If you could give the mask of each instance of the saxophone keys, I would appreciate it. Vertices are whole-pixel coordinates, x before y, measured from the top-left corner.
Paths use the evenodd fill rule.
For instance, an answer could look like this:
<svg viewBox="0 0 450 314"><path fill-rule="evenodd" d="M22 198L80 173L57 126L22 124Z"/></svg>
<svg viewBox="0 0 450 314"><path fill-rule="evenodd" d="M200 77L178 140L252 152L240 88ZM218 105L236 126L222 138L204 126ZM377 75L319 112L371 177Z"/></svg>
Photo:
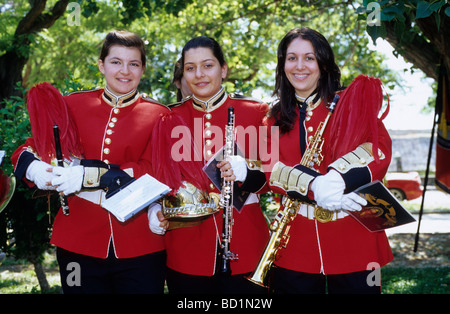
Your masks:
<svg viewBox="0 0 450 314"><path fill-rule="evenodd" d="M269 226L270 231L274 232L278 229L279 225L279 224L277 220L273 220L271 224Z"/></svg>
<svg viewBox="0 0 450 314"><path fill-rule="evenodd" d="M286 248L287 245L290 239L290 235L288 234L284 234L280 242L280 247L282 248Z"/></svg>
<svg viewBox="0 0 450 314"><path fill-rule="evenodd" d="M291 207L289 211L289 215L291 216L295 216L300 206L295 206L297 207Z"/></svg>

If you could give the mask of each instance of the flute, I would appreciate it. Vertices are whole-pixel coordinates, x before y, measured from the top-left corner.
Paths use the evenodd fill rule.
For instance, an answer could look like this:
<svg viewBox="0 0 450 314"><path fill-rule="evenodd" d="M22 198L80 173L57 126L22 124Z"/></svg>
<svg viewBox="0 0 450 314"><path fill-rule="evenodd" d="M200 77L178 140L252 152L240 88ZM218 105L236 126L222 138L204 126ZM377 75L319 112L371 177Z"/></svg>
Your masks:
<svg viewBox="0 0 450 314"><path fill-rule="evenodd" d="M53 125L53 130L55 142L56 159L57 159L58 166L64 167L63 157L62 154L60 140L59 132L59 128L57 124ZM67 197L61 192L59 195L61 207L64 215L69 215L69 209Z"/></svg>

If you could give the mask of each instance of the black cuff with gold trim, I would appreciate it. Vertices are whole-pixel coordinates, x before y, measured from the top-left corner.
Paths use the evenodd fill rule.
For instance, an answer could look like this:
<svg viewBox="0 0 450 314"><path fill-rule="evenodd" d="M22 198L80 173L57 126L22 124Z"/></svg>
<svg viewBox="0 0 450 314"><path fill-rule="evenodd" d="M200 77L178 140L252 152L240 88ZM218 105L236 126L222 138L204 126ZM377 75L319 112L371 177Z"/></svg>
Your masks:
<svg viewBox="0 0 450 314"><path fill-rule="evenodd" d="M305 201L311 201L308 196L309 186L312 181L316 177L320 174L311 169L304 166L298 165L294 167L287 166L280 162L277 162L274 166L270 178L270 184L283 190L286 191L287 195L293 198Z"/></svg>
<svg viewBox="0 0 450 314"><path fill-rule="evenodd" d="M79 162L84 167L83 188L86 189L102 189L107 190L106 198L111 196L115 193L135 180L136 179L130 176L125 172L121 169L119 165L113 165L107 164L102 161L93 159L84 159Z"/></svg>
<svg viewBox="0 0 450 314"><path fill-rule="evenodd" d="M247 167L247 175L244 181L241 185L241 189L249 192L256 193L262 189L266 183L266 177L263 171L260 161L250 160L246 159Z"/></svg>
<svg viewBox="0 0 450 314"><path fill-rule="evenodd" d="M357 147L354 151L350 152L338 159L329 166L329 169L333 169L340 173L342 176L346 186L345 193L348 193L365 184L371 182L371 174L368 165L374 161L372 150L372 143L364 143Z"/></svg>

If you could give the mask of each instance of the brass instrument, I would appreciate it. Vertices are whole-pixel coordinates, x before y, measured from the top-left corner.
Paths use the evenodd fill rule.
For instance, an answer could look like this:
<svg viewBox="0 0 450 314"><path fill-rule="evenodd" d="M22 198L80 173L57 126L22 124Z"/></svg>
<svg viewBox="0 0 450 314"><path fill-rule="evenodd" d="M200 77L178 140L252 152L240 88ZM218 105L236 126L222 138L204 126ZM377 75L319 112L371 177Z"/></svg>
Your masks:
<svg viewBox="0 0 450 314"><path fill-rule="evenodd" d="M2 169L0 169L0 213L4 210L10 201L14 193L16 186L16 178L13 174L9 175L9 176L4 173ZM2 164L5 151L0 150L0 168Z"/></svg>
<svg viewBox="0 0 450 314"><path fill-rule="evenodd" d="M277 255L280 248L285 248L289 240L289 235L290 223L295 217L301 204L300 201L285 196L283 200L283 210L278 212L274 219L271 223L269 227L271 234L270 238L256 268L251 276L246 279L256 284L266 287L265 282L266 276ZM332 102L329 107L329 112L325 120L321 122L313 138L309 143L308 147L302 157L300 164L312 169L315 164L320 165L323 159L322 151L323 143L323 134L331 116L339 99L339 95L336 94ZM316 209L318 216L324 216L329 217L329 211L318 206Z"/></svg>
<svg viewBox="0 0 450 314"><path fill-rule="evenodd" d="M169 220L169 225L168 230L196 225L200 223L205 219L214 214L218 211L217 205L211 197L205 192L199 189L189 182L183 181L181 186L178 190L175 195L166 195L162 201L162 212L165 218Z"/></svg>
<svg viewBox="0 0 450 314"><path fill-rule="evenodd" d="M223 227L221 249L221 260L220 271L227 274L230 270L230 261L237 259L237 254L231 252L229 247L231 242L233 221L233 181L227 181L224 179L223 181L220 199L219 206L223 208ZM235 124L234 107L228 107L228 122L225 128L225 143L223 160L226 160L230 156L234 155L235 139L235 129L234 122Z"/></svg>

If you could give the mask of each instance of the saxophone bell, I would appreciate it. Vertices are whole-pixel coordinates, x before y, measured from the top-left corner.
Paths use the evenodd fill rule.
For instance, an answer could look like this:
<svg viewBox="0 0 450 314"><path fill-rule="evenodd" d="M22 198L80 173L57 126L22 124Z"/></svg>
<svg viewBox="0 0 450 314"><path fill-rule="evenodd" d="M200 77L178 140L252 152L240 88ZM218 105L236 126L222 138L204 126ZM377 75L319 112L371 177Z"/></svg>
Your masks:
<svg viewBox="0 0 450 314"><path fill-rule="evenodd" d="M260 286L267 287L267 276L274 261L276 260L279 249L286 247L289 240L289 235L290 223L295 217L299 206L300 206L298 202L287 197L285 197L283 201L284 210L278 212L268 228L271 230L271 235L257 266L251 276L246 278L250 281Z"/></svg>

